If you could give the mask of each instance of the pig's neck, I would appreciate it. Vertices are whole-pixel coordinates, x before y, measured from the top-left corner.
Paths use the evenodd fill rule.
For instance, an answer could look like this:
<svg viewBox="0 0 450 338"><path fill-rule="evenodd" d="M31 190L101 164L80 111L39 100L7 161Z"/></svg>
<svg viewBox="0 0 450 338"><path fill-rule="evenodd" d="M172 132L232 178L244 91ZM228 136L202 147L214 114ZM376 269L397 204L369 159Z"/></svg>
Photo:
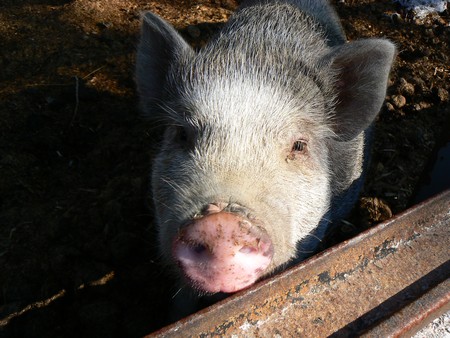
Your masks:
<svg viewBox="0 0 450 338"><path fill-rule="evenodd" d="M370 157L370 145L372 142L372 126L353 140L341 142L337 141L332 141L330 147L331 179L331 187L332 193L329 219L334 223L347 216L356 202L358 198L363 185Z"/></svg>

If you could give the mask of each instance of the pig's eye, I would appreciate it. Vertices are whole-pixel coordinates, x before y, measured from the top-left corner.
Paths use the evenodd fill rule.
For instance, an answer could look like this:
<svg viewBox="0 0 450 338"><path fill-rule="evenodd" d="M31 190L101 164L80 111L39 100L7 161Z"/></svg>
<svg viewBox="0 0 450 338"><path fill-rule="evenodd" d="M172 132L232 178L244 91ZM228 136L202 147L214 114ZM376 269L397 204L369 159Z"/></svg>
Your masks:
<svg viewBox="0 0 450 338"><path fill-rule="evenodd" d="M167 128L165 136L169 142L169 144L171 144L177 147L185 148L189 148L190 146L191 138L190 134L188 130L181 126L171 126Z"/></svg>
<svg viewBox="0 0 450 338"><path fill-rule="evenodd" d="M189 132L182 126L174 126L169 128L172 130L170 131L171 139L179 146L183 147L187 147L189 142L190 137L189 136Z"/></svg>
<svg viewBox="0 0 450 338"><path fill-rule="evenodd" d="M298 156L300 156L306 154L307 148L307 142L304 140L296 140L293 144L290 152L286 158L286 160L287 162L295 160Z"/></svg>
<svg viewBox="0 0 450 338"><path fill-rule="evenodd" d="M302 140L298 140L296 141L295 141L292 147L292 151L295 152L302 152L306 150L306 142Z"/></svg>
<svg viewBox="0 0 450 338"><path fill-rule="evenodd" d="M186 129L182 127L177 127L176 130L176 138L179 143L186 144L188 141L188 137Z"/></svg>

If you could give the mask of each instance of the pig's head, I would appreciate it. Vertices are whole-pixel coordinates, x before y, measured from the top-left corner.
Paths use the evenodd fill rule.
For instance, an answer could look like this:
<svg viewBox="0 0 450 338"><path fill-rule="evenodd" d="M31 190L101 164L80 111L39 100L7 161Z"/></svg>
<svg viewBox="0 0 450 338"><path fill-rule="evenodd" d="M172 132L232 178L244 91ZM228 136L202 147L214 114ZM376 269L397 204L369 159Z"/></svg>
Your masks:
<svg viewBox="0 0 450 338"><path fill-rule="evenodd" d="M337 175L331 162L334 143L346 144L359 137L372 122L381 106L385 94L387 78L394 51L393 45L383 40L365 40L334 47L327 46L320 32L308 32L304 43L295 34L299 27L287 27L283 37L269 29L263 33L249 27L256 22L247 22L238 27L232 21L224 32L199 51L194 51L170 25L148 12L144 17L137 59L137 81L142 107L146 115L164 124L165 132L162 144L153 166L152 187L161 251L168 262L178 269L192 287L203 293L232 292L245 288L297 256L297 243L306 243L299 251L312 250L307 240L322 235L328 220L324 217L330 206ZM250 31L243 36L237 36L235 30Z"/></svg>

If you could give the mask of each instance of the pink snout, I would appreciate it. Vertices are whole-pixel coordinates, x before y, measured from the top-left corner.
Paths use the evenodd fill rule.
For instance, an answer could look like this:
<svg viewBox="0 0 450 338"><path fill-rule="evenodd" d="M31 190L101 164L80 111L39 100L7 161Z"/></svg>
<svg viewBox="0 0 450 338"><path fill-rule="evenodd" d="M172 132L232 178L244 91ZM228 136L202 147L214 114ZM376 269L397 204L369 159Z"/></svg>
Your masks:
<svg viewBox="0 0 450 338"><path fill-rule="evenodd" d="M201 291L210 293L223 292L229 293L238 291L251 285L262 275L271 262L273 254L273 245L267 233L262 229L254 225L246 218L227 212L222 211L207 215L195 220L187 226L182 229L173 244L173 255L186 277L195 288Z"/></svg>

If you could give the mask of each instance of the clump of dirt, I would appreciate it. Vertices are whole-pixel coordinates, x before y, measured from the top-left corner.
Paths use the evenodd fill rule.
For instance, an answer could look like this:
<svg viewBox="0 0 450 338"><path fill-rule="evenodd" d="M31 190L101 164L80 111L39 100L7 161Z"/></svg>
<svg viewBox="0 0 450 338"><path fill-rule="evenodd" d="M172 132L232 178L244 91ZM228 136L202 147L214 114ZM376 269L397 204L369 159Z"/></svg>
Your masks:
<svg viewBox="0 0 450 338"><path fill-rule="evenodd" d="M164 313L171 295L176 293L173 280L159 260L148 198L148 179L153 151L158 144L161 131L141 118L138 111L134 82L134 62L141 11L151 10L175 25L194 46L199 47L224 23L238 4L232 0L173 1L107 0L4 0L0 6L0 70L0 191L0 337L75 337L82 336L137 337L151 332L165 324ZM336 231L341 240L407 208L424 168L441 134L448 131L449 111L449 18L447 12L417 21L391 3L364 0L356 2L335 2L349 39L386 36L397 44L399 52L392 76L387 100L377 121L374 156L360 207L347 225Z"/></svg>

